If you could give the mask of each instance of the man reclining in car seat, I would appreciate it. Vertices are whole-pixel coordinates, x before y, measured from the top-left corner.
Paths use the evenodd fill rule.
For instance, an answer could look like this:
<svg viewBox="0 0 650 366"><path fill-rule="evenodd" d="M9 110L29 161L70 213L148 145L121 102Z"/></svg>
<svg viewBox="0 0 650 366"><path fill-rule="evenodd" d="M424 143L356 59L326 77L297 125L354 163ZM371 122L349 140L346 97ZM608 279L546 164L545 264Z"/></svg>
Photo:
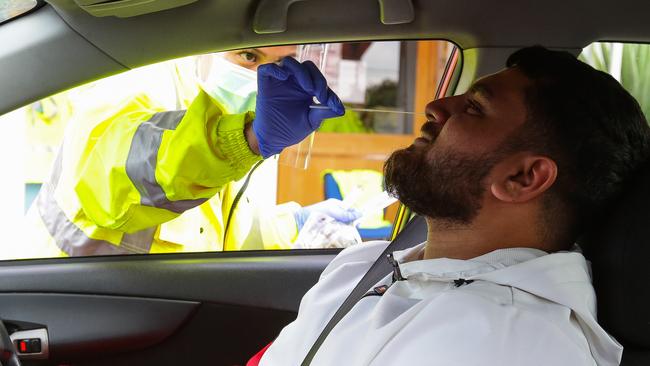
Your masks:
<svg viewBox="0 0 650 366"><path fill-rule="evenodd" d="M638 104L612 77L581 62L568 53L533 47L520 50L509 57L506 70L478 79L465 94L433 101L426 106L427 121L411 147L394 152L385 165L386 187L415 212L427 217L428 241L395 254L402 277L394 281L390 273L378 285L389 286L382 295L363 297L329 334L310 365L619 365L623 348L598 325L588 263L574 244L580 233L619 192L625 179L649 157L650 130ZM323 272L318 283L303 297L297 319L285 328L261 358L260 365L299 365L329 319L389 242L381 241L348 248L339 254Z"/></svg>

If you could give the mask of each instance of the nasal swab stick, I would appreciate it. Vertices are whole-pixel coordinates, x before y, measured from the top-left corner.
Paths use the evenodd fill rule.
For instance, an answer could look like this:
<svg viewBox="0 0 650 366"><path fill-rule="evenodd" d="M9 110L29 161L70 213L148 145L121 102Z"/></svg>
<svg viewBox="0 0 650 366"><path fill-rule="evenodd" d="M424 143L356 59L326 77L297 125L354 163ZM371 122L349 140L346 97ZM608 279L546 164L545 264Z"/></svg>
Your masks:
<svg viewBox="0 0 650 366"><path fill-rule="evenodd" d="M390 113L410 115L419 115L424 116L427 114L420 112L415 112L399 111L382 109L360 108L354 108L346 107L347 111L348 110L359 112L371 112ZM323 105L310 105L309 108L312 109L330 109L330 107Z"/></svg>

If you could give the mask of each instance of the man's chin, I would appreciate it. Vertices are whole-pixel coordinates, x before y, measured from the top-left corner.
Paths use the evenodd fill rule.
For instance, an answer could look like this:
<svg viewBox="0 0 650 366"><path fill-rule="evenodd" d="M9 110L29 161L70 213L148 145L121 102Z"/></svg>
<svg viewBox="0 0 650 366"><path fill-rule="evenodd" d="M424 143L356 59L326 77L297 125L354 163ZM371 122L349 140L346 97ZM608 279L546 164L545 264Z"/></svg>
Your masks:
<svg viewBox="0 0 650 366"><path fill-rule="evenodd" d="M407 148L395 151L386 162L384 167L385 185L388 192L399 199L402 203L418 214L436 219L459 224L469 224L481 208L481 199L485 190L484 179L497 161L491 157L481 157L477 158L451 153L432 152L433 144L421 145L413 144Z"/></svg>
<svg viewBox="0 0 650 366"><path fill-rule="evenodd" d="M411 145L407 148L394 151L384 164L384 171L385 187L389 193L399 198L399 194L400 188L410 180L415 178L423 167L423 156L422 149L415 145Z"/></svg>

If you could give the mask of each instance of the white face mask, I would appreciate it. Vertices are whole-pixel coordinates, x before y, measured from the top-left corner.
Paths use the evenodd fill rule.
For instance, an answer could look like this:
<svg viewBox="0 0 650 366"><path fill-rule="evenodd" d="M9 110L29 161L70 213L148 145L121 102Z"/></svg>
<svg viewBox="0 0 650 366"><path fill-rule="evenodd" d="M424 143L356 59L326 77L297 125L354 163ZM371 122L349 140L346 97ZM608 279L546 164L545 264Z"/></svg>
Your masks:
<svg viewBox="0 0 650 366"><path fill-rule="evenodd" d="M228 113L235 114L254 110L255 106L257 91L257 73L240 66L232 63L224 59L222 55L211 55L212 60L207 75L203 78L200 72L198 76L202 89L216 101L220 104L223 109Z"/></svg>

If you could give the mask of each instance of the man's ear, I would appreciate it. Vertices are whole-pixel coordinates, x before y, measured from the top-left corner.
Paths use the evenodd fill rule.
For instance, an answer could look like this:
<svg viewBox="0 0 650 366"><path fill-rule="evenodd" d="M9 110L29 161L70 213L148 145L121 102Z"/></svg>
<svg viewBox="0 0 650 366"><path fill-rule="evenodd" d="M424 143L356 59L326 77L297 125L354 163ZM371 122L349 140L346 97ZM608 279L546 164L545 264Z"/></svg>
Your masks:
<svg viewBox="0 0 650 366"><path fill-rule="evenodd" d="M506 202L517 202L522 203L533 199L539 196L550 188L554 183L557 177L557 164L551 159L547 157L538 155L531 155L524 153L520 153L507 158L502 161L495 166L492 173L492 182L490 187L492 195L499 200Z"/></svg>

